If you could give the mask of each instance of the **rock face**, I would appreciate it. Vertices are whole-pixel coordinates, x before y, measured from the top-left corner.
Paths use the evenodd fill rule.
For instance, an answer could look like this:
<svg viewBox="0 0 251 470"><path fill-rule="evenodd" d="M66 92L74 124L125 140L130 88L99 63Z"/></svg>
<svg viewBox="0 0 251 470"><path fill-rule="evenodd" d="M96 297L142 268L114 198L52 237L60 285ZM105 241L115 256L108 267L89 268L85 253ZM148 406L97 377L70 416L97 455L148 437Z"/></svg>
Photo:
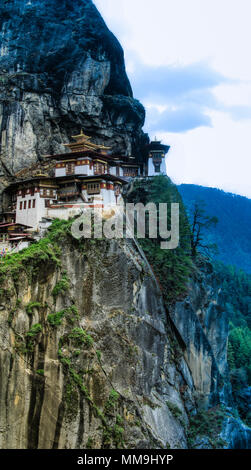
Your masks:
<svg viewBox="0 0 251 470"><path fill-rule="evenodd" d="M97 143L109 145L113 151L124 154L130 154L140 159L141 149L147 138L142 131L145 115L143 107L137 100L133 99L131 87L125 71L123 51L117 40L107 27L91 0L14 0L0 2L0 122L1 164L0 173L15 172L30 165L46 154L65 151L63 144L69 142L71 135L78 133L81 127L92 135Z"/></svg>
<svg viewBox="0 0 251 470"><path fill-rule="evenodd" d="M59 267L52 261L30 261L28 272L20 269L15 277L8 276L2 284L1 294L0 337L0 407L1 423L0 448L70 448L95 447L158 448L163 447L186 448L185 428L188 422L187 413L196 408L192 394L193 380L173 330L167 319L158 286L146 262L135 245L128 241L87 243L80 249L68 240L63 243L64 248Z"/></svg>
<svg viewBox="0 0 251 470"><path fill-rule="evenodd" d="M186 346L185 352L185 356L193 376L198 400L205 404L214 405L221 402L227 405L232 403L231 388L229 384L227 358L228 322L220 294L221 290L217 284L214 272L211 264L203 260L200 265L197 262L197 268L190 279L188 289L188 295L185 300L177 302L170 311L170 315L178 330Z"/></svg>
<svg viewBox="0 0 251 470"><path fill-rule="evenodd" d="M47 239L32 247L9 263L0 265L1 286L0 291L0 448L106 448L110 447L141 448L185 448L191 444L188 428L190 419L198 409L206 410L221 403L228 407L232 405L226 362L227 320L221 305L220 292L209 265L204 265L191 276L187 298L174 304L167 314L158 284L140 248L133 241L89 241L78 243L59 229L55 240ZM144 158L143 145L148 140L142 132L144 109L132 96L131 88L126 75L122 48L107 28L91 0L9 0L0 3L0 128L1 132L0 191L7 183L12 174L40 160L44 154L64 151L64 144L81 128L93 135L98 143L110 145L113 151L134 155L139 161ZM250 431L230 414L226 415L225 427L216 431L226 446L249 446ZM208 437L202 437L208 448L215 446Z"/></svg>
<svg viewBox="0 0 251 470"><path fill-rule="evenodd" d="M221 403L230 404L231 396L225 391L222 359L217 359L217 351L210 344L194 309L196 296L198 305L205 315L216 304L212 291L205 304L206 277L201 289L201 278L193 279L194 285L185 301L176 305L170 319L166 312L157 282L140 248L132 241L86 241L79 245L69 235L60 242L61 255L57 248L56 257L50 245L45 254L35 247L36 255L27 255L22 265L1 277L0 304L0 411L1 421L0 448L104 448L108 447L143 448L187 448L189 420L198 408L207 408ZM240 424L229 415L224 435L224 445L232 439L229 427L236 429ZM209 329L217 335L220 328L226 328L220 319L213 319Z"/></svg>

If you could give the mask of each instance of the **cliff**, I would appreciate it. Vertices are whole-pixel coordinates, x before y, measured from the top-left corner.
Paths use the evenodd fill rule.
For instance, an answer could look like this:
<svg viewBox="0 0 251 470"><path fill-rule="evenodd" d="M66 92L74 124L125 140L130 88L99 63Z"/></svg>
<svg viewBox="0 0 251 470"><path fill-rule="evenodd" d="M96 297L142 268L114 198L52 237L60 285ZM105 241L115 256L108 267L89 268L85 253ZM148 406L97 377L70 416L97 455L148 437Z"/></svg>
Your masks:
<svg viewBox="0 0 251 470"><path fill-rule="evenodd" d="M185 425L189 422L182 394L182 387L190 386L186 396L186 408L192 410L195 406L191 391L193 380L184 360L174 332L167 318L157 283L146 261L132 241L86 241L79 244L67 233L67 224L55 224L50 235L26 251L13 257L11 262L1 266L1 298L0 407L1 421L0 448L43 448L120 447L133 448L186 447Z"/></svg>
<svg viewBox="0 0 251 470"><path fill-rule="evenodd" d="M77 242L70 234L70 223L56 221L45 238L20 253L5 258L0 264L0 448L129 448L250 447L250 431L234 414L226 357L228 325L219 287L211 264L202 259L200 265L192 265L189 256L189 229L183 208L181 214L182 239L178 250L164 254L147 244L142 248L133 240L90 240ZM91 0L8 0L0 5L1 31L0 122L1 130L0 191L8 182L14 173L42 159L44 154L64 151L64 143L82 127L94 137L96 142L112 146L112 151L133 154L139 161L144 158L143 148L147 138L143 133L144 109L134 98L126 75L122 49L99 15ZM156 179L154 191L158 202L177 202L177 189L164 177L163 190L167 187L167 199ZM141 201L149 195L149 187L139 192Z"/></svg>
<svg viewBox="0 0 251 470"><path fill-rule="evenodd" d="M141 149L147 138L142 131L145 115L144 107L133 98L131 87L126 74L122 47L107 27L91 0L11 0L0 3L0 125L1 163L0 174L8 176L40 159L43 155L63 152L65 148L63 144L69 142L71 136L79 132L81 127L92 135L97 143L108 145L112 150L122 154L131 154L140 160L142 154Z"/></svg>
<svg viewBox="0 0 251 470"><path fill-rule="evenodd" d="M205 332L217 338L226 328L226 322L217 306L217 292L210 281L212 273L196 274L186 298L175 305L170 316L167 312L158 283L141 249L135 242L128 240L88 240L77 242L70 234L70 223L55 221L47 237L26 250L5 260L0 267L1 285L0 314L0 407L1 423L0 448L176 448L197 447L201 445L208 448L228 446L235 430L238 440L242 434L236 432L237 425L242 426L231 414L231 401L225 367L225 340L210 345ZM246 447L251 432L247 429L247 438L240 445Z"/></svg>

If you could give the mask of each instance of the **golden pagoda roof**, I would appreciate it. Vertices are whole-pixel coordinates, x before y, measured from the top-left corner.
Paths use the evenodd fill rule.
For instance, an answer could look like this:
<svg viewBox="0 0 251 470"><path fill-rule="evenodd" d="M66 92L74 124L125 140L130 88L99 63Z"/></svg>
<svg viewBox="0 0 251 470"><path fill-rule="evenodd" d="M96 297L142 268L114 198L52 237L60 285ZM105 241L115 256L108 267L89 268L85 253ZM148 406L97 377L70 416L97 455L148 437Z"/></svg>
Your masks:
<svg viewBox="0 0 251 470"><path fill-rule="evenodd" d="M90 140L91 138L91 137L83 133L83 132L82 128L80 134L73 136L71 136L73 139L77 141L79 140L83 141L81 140Z"/></svg>
<svg viewBox="0 0 251 470"><path fill-rule="evenodd" d="M102 150L106 152L111 148L100 144L94 144L94 143L90 141L91 137L84 134L82 129L81 128L81 133L72 137L75 141L74 143L64 144L67 147L73 152L76 152L90 150Z"/></svg>

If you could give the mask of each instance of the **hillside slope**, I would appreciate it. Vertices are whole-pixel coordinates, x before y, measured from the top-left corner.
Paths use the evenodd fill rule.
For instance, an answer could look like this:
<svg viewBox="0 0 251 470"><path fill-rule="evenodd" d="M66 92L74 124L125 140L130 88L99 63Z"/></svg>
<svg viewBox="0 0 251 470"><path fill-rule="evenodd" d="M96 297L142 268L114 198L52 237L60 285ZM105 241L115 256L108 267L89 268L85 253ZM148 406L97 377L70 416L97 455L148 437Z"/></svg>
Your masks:
<svg viewBox="0 0 251 470"><path fill-rule="evenodd" d="M244 270L251 274L251 200L244 197L222 191L218 189L186 184L178 185L179 191L188 210L188 214L194 201L203 201L205 205L206 214L218 217L219 222L216 226L211 228L207 231L206 238L209 243L217 243L219 253L214 257L220 260L226 264L233 265Z"/></svg>

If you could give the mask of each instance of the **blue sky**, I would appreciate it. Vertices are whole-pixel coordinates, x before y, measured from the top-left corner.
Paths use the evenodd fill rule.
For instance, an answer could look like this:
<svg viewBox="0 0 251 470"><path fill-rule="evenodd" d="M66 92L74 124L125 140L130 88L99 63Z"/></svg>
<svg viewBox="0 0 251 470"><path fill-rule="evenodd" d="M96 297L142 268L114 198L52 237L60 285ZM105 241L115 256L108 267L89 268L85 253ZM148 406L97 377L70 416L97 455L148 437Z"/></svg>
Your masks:
<svg viewBox="0 0 251 470"><path fill-rule="evenodd" d="M192 183L215 187L251 197L251 185L250 181L251 167L251 64L250 55L251 33L250 23L251 13L251 0L97 0L93 0L111 30L117 37L124 48L127 71L133 88L134 96L144 104L147 114L145 129L152 138L156 136L172 146L167 161L169 176L177 183Z"/></svg>

